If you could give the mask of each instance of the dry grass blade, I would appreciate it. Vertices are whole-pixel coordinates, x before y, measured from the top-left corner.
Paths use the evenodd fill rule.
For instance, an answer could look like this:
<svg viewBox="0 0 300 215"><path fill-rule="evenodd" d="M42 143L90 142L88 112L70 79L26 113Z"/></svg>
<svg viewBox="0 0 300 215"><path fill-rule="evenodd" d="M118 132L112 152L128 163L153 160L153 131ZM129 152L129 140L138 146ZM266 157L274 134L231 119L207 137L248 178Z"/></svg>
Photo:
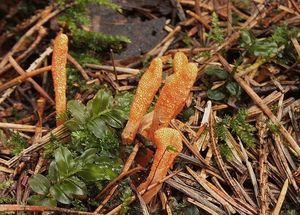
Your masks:
<svg viewBox="0 0 300 215"><path fill-rule="evenodd" d="M225 215L226 214L224 210L220 208L216 205L212 203L208 200L202 195L198 192L196 191L192 188L185 184L179 183L172 179L170 179L165 182L168 184L172 187L183 193L193 199L199 202L200 202L207 207L208 207L212 210L221 215Z"/></svg>
<svg viewBox="0 0 300 215"><path fill-rule="evenodd" d="M217 200L225 207L228 207L230 211L230 213L234 213L236 212L232 207L229 203L228 205L228 200L222 198L221 194L220 196L220 191L216 191L216 189L211 189L210 186L207 185L207 181L206 180L201 178L201 177L197 175L197 173L193 171L193 170L188 167L187 168L188 172L194 177L201 186Z"/></svg>
<svg viewBox="0 0 300 215"><path fill-rule="evenodd" d="M31 78L26 79L31 83L36 90L52 104L56 104L55 103L53 100L44 89ZM14 59L12 56L8 56L8 59L11 64L16 71L21 75L25 75L26 73L19 65Z"/></svg>
<svg viewBox="0 0 300 215"><path fill-rule="evenodd" d="M287 192L289 184L288 179L286 179L280 193L278 200L274 209L272 213L274 215L279 215L280 213L281 208L283 203L285 199L285 196Z"/></svg>
<svg viewBox="0 0 300 215"><path fill-rule="evenodd" d="M7 89L23 82L27 79L37 75L41 74L45 72L47 72L51 70L51 66L47 66L45 67L44 67L34 70L31 71L21 75L16 78L13 79L8 82L1 85L0 86L0 92L1 92Z"/></svg>
<svg viewBox="0 0 300 215"><path fill-rule="evenodd" d="M267 135L267 130L265 122L266 118L265 116L261 114L259 119L257 121L256 126L258 130L259 136L259 188L259 201L260 211L259 209L260 214L266 215L268 213L269 209L269 202L267 193L268 187L268 173L267 169L268 151L268 145L265 139Z"/></svg>

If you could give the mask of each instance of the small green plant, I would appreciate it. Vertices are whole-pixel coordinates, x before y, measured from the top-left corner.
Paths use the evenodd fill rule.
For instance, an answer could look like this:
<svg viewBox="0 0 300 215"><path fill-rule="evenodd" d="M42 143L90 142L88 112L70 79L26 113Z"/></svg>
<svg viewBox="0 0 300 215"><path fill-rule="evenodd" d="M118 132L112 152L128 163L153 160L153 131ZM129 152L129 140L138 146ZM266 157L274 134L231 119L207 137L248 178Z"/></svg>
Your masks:
<svg viewBox="0 0 300 215"><path fill-rule="evenodd" d="M223 122L219 122L217 123L216 124L216 128L217 136L219 140L218 144L220 151L221 155L227 159L227 160L231 160L233 158L233 154L231 150L227 144L226 142L227 140L227 130Z"/></svg>
<svg viewBox="0 0 300 215"><path fill-rule="evenodd" d="M46 145L45 144L44 151L45 157L49 159L53 157L54 151L61 146L62 143L53 135L51 135L50 139L50 143Z"/></svg>
<svg viewBox="0 0 300 215"><path fill-rule="evenodd" d="M277 26L275 27L271 36L264 38L255 38L254 34L250 30L245 30L241 31L241 47L246 49L243 55L248 54L252 55L266 59L271 58L275 58L279 61L285 63L289 63L295 60L296 53L294 48L291 42L291 38L298 38L299 28L293 28L289 29L287 25L283 25L281 26Z"/></svg>
<svg viewBox="0 0 300 215"><path fill-rule="evenodd" d="M218 136L220 140L225 141L226 139L226 130L223 128L225 127L230 130L238 137L242 140L241 141L249 147L254 148L255 146L255 140L253 132L256 130L255 127L250 124L246 121L247 115L245 110L243 109L239 109L238 113L234 117L226 116L224 118L221 122L218 122L216 127L217 133Z"/></svg>
<svg viewBox="0 0 300 215"><path fill-rule="evenodd" d="M215 43L219 44L223 42L224 40L224 36L222 30L220 26L220 22L218 16L214 11L212 14L212 28L208 35L208 38L215 42Z"/></svg>
<svg viewBox="0 0 300 215"><path fill-rule="evenodd" d="M129 206L131 198L133 194L131 188L129 186L125 186L122 191L122 194L120 198L122 202L122 208L119 214L122 215L126 215L128 211L130 208Z"/></svg>
<svg viewBox="0 0 300 215"><path fill-rule="evenodd" d="M253 55L258 57L258 56L266 58L274 56L278 51L278 46L276 42L270 38L263 38L259 39L255 38L255 37L251 31L247 30L242 30L241 33L241 47L246 49L249 54Z"/></svg>
<svg viewBox="0 0 300 215"><path fill-rule="evenodd" d="M185 33L184 35L183 33L183 37L182 40L186 47L187 47L191 48L193 45L193 39L192 41L191 37L187 36L189 35Z"/></svg>
<svg viewBox="0 0 300 215"><path fill-rule="evenodd" d="M280 129L280 125L278 124L273 123L270 119L269 121L268 119L267 126L272 133L278 133Z"/></svg>
<svg viewBox="0 0 300 215"><path fill-rule="evenodd" d="M10 204L16 202L16 199L12 197L3 195L3 196L0 197L0 204Z"/></svg>
<svg viewBox="0 0 300 215"><path fill-rule="evenodd" d="M182 215L180 214L189 215L198 215L202 214L196 206L191 204L187 202L182 202L184 203L177 203L175 206L171 207L172 213L176 215Z"/></svg>
<svg viewBox="0 0 300 215"><path fill-rule="evenodd" d="M76 100L72 100L68 102L68 110L73 118L66 122L66 126L72 131L76 131L87 130L98 138L102 138L114 132L114 129L119 129L123 127L123 124L127 116L123 110L118 105L114 103L114 99L110 92L100 89L97 93L93 99L88 102L86 106L80 102Z"/></svg>
<svg viewBox="0 0 300 215"><path fill-rule="evenodd" d="M13 180L9 179L7 180L1 181L0 184L0 190L6 189L10 187L11 187L11 185L15 182Z"/></svg>
<svg viewBox="0 0 300 215"><path fill-rule="evenodd" d="M70 204L72 200L78 196L84 196L88 195L87 190L87 183L98 181L102 181L111 180L116 177L121 166L121 163L104 156L98 156L96 153L96 149L91 148L85 151L79 157L74 157L66 147L59 147L54 153L55 158L50 164L48 171L48 175L46 176L40 174L34 175L29 179L29 184L33 191L37 193L37 195L32 195L29 200L29 203L33 204L49 206L56 206L57 202L64 204Z"/></svg>
<svg viewBox="0 0 300 215"><path fill-rule="evenodd" d="M6 144L8 147L12 149L12 153L13 155L17 155L24 150L27 146L26 140L18 133L12 133L11 137L10 138Z"/></svg>
<svg viewBox="0 0 300 215"><path fill-rule="evenodd" d="M228 160L232 160L233 158L233 154L231 150L227 144L223 143L224 144L219 144L219 147L221 155L227 159Z"/></svg>
<svg viewBox="0 0 300 215"><path fill-rule="evenodd" d="M205 73L206 74L211 78L210 84L212 80L213 81L225 81L225 83L220 87L216 89L209 89L207 92L207 97L211 99L217 101L223 101L227 99L231 96L235 97L239 99L240 96L242 91L239 85L233 80L232 75L223 70L220 66L213 65L206 68Z"/></svg>
<svg viewBox="0 0 300 215"><path fill-rule="evenodd" d="M70 100L74 99L76 93L82 93L84 92L93 93L98 91L100 87L100 85L98 84L87 85L86 82L75 68L67 67L67 77L68 75L67 84L67 90L68 88L67 95L67 99Z"/></svg>
<svg viewBox="0 0 300 215"><path fill-rule="evenodd" d="M9 194L2 194L0 197L0 204L5 204L14 203L16 201L15 198L10 197ZM0 191L10 188L13 185L14 181L10 179L2 181L0 183Z"/></svg>
<svg viewBox="0 0 300 215"><path fill-rule="evenodd" d="M97 153L109 154L114 157L117 157L120 140L119 133L120 129L123 127L123 123L128 116L130 104L132 99L132 94L128 93L117 93L114 98L108 90L100 89L93 99L88 102L86 106L78 101L74 100L69 101L68 106L68 110L73 118L66 122L66 125L71 131L72 144L69 144L68 147L71 151L79 155L81 154L82 150L86 150L90 148L97 148Z"/></svg>

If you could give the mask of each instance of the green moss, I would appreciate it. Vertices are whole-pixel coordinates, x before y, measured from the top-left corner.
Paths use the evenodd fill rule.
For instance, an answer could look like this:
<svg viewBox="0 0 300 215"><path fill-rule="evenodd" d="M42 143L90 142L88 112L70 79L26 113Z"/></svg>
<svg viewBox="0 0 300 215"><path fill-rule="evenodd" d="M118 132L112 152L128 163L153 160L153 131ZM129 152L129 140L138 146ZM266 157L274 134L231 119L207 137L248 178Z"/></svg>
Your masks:
<svg viewBox="0 0 300 215"><path fill-rule="evenodd" d="M101 64L101 60L100 57L97 56L97 52L96 54L95 52L90 50L90 51L83 52L73 51L71 50L70 52L73 57L82 65L87 64Z"/></svg>
<svg viewBox="0 0 300 215"><path fill-rule="evenodd" d="M271 132L274 133L278 133L280 129L280 125L278 124L273 123L271 120L268 120L267 125Z"/></svg>
<svg viewBox="0 0 300 215"><path fill-rule="evenodd" d="M8 147L12 149L12 151L13 155L17 155L21 152L27 147L27 144L24 138L18 133L12 133L12 135L7 143L6 143Z"/></svg>
<svg viewBox="0 0 300 215"><path fill-rule="evenodd" d="M108 50L111 48L117 51L121 49L122 48L122 44L126 43L130 43L130 41L127 37L123 36L118 36L107 35L102 33L96 32L89 32L79 29L75 30L72 30L73 41L73 45L78 48L82 49L86 51L91 50L97 52Z"/></svg>
<svg viewBox="0 0 300 215"><path fill-rule="evenodd" d="M220 26L220 24L218 16L214 11L212 14L212 28L208 35L208 38L215 42L215 43L219 44L223 42L224 40L224 36L222 30Z"/></svg>
<svg viewBox="0 0 300 215"><path fill-rule="evenodd" d="M241 141L249 147L254 148L255 146L255 140L253 132L256 130L253 126L246 121L247 115L245 110L244 109L240 109L235 117L225 116L223 120L216 125L216 129L218 137L222 142L226 141L226 128L232 131L235 135L241 139Z"/></svg>
<svg viewBox="0 0 300 215"><path fill-rule="evenodd" d="M13 180L9 179L7 180L1 181L0 184L0 190L3 190L11 187L14 182Z"/></svg>
<svg viewBox="0 0 300 215"><path fill-rule="evenodd" d="M71 44L76 48L80 48L81 52L85 52L84 53L92 51L97 52L106 51L110 49L119 50L122 48L122 44L131 42L128 38L124 36L115 36L103 34L104 33L86 31L80 28L80 26L85 26L90 25L90 19L86 12L86 6L93 4L109 7L115 10L120 10L120 7L109 0L75 0L73 6L67 10L60 16L58 20L60 25L69 30L71 37ZM59 0L56 2L60 5L64 5L69 1L63 0Z"/></svg>

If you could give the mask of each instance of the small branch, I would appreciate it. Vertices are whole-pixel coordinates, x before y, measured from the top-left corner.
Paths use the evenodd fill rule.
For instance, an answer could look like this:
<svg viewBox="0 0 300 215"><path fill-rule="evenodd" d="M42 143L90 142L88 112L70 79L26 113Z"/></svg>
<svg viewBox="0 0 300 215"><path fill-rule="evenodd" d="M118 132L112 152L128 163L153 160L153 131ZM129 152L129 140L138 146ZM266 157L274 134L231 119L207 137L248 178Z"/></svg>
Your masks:
<svg viewBox="0 0 300 215"><path fill-rule="evenodd" d="M24 156L40 149L45 145L49 143L51 139L52 136L55 136L58 140L62 140L69 136L69 134L68 130L65 126L61 125L54 129L50 132L45 135L40 139L40 143L31 145L31 146L23 150L19 155L15 156L8 161L6 163L8 167L10 167L16 164L22 156Z"/></svg>
<svg viewBox="0 0 300 215"><path fill-rule="evenodd" d="M268 145L265 139L267 136L267 131L268 131L266 123L266 116L262 114L261 114L256 123L256 128L258 129L259 143L259 195L260 193L259 204L260 208L259 213L263 215L267 215L268 214L268 210L269 204L267 192L268 188L268 183L267 185L268 179L267 163L268 155Z"/></svg>
<svg viewBox="0 0 300 215"><path fill-rule="evenodd" d="M89 77L86 72L83 68L76 60L77 59L74 59L69 53L67 56L67 60L72 64L73 64L75 68L79 71L85 80L88 81L89 79Z"/></svg>
<svg viewBox="0 0 300 215"><path fill-rule="evenodd" d="M45 72L47 72L51 70L51 66L47 66L45 67L44 67L34 70L31 71L21 75L1 85L0 86L0 92L1 92L7 89L23 82L27 80L27 79L37 75L41 74Z"/></svg>
<svg viewBox="0 0 300 215"><path fill-rule="evenodd" d="M19 124L9 123L0 122L0 128L13 129L19 130L22 131L31 132L35 132L36 126L28 125ZM48 131L46 129L42 129L42 132Z"/></svg>
<svg viewBox="0 0 300 215"><path fill-rule="evenodd" d="M71 214L80 215L95 215L95 213L87 212L76 211L68 209L56 207L39 206L29 205L19 205L5 204L1 204L0 207L0 212L7 212L12 211L17 212L15 211L32 212L47 212L47 211Z"/></svg>
<svg viewBox="0 0 300 215"><path fill-rule="evenodd" d="M36 47L47 34L47 30L42 26L41 26L38 32L38 36L36 38L28 48L19 56L16 59L17 62L20 63L26 59L26 58L30 56L29 53L33 51L32 50L36 48ZM9 69L13 67L11 66L13 65L9 64L8 65L4 67L4 68L0 70L0 73L4 73L5 72Z"/></svg>
<svg viewBox="0 0 300 215"><path fill-rule="evenodd" d="M111 189L109 193L97 208L94 212L96 213L100 213L102 209L105 205L110 199L118 187L118 185L114 186L116 187L111 188Z"/></svg>
<svg viewBox="0 0 300 215"><path fill-rule="evenodd" d="M55 103L45 90L31 78L26 79L31 83L36 90L44 97L53 105L55 104ZM17 72L21 75L25 75L26 73L19 65L14 59L12 56L9 56L8 59L9 61Z"/></svg>
<svg viewBox="0 0 300 215"><path fill-rule="evenodd" d="M116 67L104 65L87 64L84 65L87 67L93 69L105 70L113 72L114 71L121 73L125 73L134 75L138 75L140 72L140 70L136 69L127 68L123 67Z"/></svg>

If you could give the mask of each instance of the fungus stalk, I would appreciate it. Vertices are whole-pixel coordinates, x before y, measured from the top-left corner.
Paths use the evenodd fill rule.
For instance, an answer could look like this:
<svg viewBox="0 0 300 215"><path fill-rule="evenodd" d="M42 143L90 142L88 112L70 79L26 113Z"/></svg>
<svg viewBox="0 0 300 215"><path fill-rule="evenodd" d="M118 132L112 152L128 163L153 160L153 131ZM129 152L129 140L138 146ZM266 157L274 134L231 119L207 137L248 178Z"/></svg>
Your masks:
<svg viewBox="0 0 300 215"><path fill-rule="evenodd" d="M133 98L133 102L130 109L129 119L123 131L122 136L122 140L124 144L128 144L133 141L138 131L139 127L144 115L148 109L151 103L161 84L162 78L162 62L160 58L155 58L151 63L149 67L145 73L144 73L139 82L136 93Z"/></svg>
<svg viewBox="0 0 300 215"><path fill-rule="evenodd" d="M66 68L68 49L68 39L67 35L61 33L55 38L54 42L52 60L52 72L54 87L55 96L56 110L56 115L57 117L56 122L57 126L58 126L64 123L64 119L62 119L61 115L65 113L66 109L66 84L67 86Z"/></svg>
<svg viewBox="0 0 300 215"><path fill-rule="evenodd" d="M154 112L153 119L149 133L151 139L153 139L154 132L160 128L164 127L168 127L169 122L179 114L184 106L193 85L196 80L198 71L197 65L193 63L188 63L187 57L183 53L179 52L175 54L174 61L173 65L174 73L167 78L165 84L162 89L160 95L154 108Z"/></svg>
<svg viewBox="0 0 300 215"><path fill-rule="evenodd" d="M138 187L138 191L146 190L149 186L158 182L162 180L166 176L168 171L172 166L175 159L182 150L182 138L180 134L177 130L170 128L161 128L154 133L154 141L157 147L154 157L153 162L150 173L145 182ZM163 185L159 184L152 189L145 192L142 196L145 202L149 203L154 196L158 193L162 186Z"/></svg>

